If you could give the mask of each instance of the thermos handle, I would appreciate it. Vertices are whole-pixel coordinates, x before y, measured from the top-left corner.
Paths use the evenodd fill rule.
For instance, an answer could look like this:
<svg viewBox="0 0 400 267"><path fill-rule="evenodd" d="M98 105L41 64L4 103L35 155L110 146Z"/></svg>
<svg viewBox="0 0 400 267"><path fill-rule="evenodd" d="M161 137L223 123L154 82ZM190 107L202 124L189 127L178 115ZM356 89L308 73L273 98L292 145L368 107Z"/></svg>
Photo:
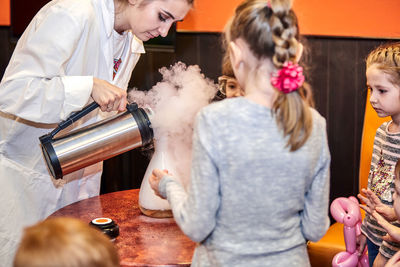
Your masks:
<svg viewBox="0 0 400 267"><path fill-rule="evenodd" d="M92 103L83 108L81 111L75 112L70 115L67 119L58 124L58 125L53 131L48 134L52 137L53 137L60 131L71 125L71 124L89 113L100 106L99 105L97 102L92 102Z"/></svg>

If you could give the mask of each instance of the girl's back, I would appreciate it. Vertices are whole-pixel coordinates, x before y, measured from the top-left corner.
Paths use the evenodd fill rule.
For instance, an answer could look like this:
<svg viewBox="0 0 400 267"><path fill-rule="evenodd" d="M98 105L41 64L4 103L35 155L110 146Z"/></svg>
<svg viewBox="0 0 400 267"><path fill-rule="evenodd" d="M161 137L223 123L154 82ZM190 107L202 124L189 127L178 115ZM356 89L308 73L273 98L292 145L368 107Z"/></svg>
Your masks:
<svg viewBox="0 0 400 267"><path fill-rule="evenodd" d="M325 120L314 110L310 108L312 92L304 83L305 78L298 63L302 52L302 46L297 39L298 31L297 18L292 9L290 0L246 0L237 7L224 32L224 41L232 69L240 87L244 89L245 97L229 99L207 106L198 114L193 137L193 153L191 181L186 194L181 185L166 172L155 170L150 181L153 189L170 202L177 223L185 234L195 241L200 242L193 257L192 266L310 266L305 240L315 241L323 236L329 225L328 212L330 155L327 143Z"/></svg>
<svg viewBox="0 0 400 267"><path fill-rule="evenodd" d="M330 156L327 144L325 121L314 109L312 113L314 125L311 136L301 148L292 153L286 146L287 141L277 126L270 109L241 97L223 101L206 107L199 116L199 132L202 137L202 143L218 169L221 199L216 221L216 226L207 243L244 254L273 252L285 250L304 243L305 239L316 240L322 237L329 225L326 209L329 193L329 166ZM322 200L314 203L313 198Z"/></svg>

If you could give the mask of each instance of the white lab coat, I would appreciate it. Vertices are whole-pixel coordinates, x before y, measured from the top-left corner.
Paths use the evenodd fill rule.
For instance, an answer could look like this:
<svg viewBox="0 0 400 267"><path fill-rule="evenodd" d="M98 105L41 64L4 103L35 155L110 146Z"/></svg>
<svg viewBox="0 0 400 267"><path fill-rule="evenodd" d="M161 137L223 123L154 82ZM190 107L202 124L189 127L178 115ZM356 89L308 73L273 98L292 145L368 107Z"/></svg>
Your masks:
<svg viewBox="0 0 400 267"><path fill-rule="evenodd" d="M18 42L0 85L0 266L11 266L16 247L20 239L22 228L45 218L56 210L69 204L99 194L102 162L66 176L63 180L55 180L51 177L41 152L38 138L54 129L58 123L69 116L71 112L81 110L84 106L93 101L90 96L94 77L106 80L126 90L133 69L144 50L142 42L134 37L131 32L126 32L123 42L127 42L122 57L122 62L116 76L113 81L113 45L114 5L113 0L53 0L41 9L29 25ZM110 115L97 109L78 121L74 127L88 124Z"/></svg>

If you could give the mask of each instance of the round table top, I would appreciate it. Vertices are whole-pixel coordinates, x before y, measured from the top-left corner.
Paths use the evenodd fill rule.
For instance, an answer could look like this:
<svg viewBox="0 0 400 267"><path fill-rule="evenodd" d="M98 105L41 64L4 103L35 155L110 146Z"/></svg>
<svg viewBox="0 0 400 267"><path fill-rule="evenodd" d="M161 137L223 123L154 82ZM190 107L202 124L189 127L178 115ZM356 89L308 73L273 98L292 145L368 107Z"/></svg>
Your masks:
<svg viewBox="0 0 400 267"><path fill-rule="evenodd" d="M88 222L99 217L107 217L113 219L118 225L120 229L120 233L114 242L119 252L121 266L190 266L191 260L196 244L183 234L175 222L173 218L153 218L143 215L139 209L138 203L139 189L120 191L106 194L79 201L63 208L50 215L50 217L63 216L78 218Z"/></svg>

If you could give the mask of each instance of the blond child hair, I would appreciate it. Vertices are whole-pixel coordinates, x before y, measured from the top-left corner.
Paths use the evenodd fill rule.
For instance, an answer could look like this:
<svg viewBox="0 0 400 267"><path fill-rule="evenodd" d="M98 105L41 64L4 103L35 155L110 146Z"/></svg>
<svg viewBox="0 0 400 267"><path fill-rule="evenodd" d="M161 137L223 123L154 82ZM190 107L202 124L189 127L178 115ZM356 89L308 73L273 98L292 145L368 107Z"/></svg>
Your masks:
<svg viewBox="0 0 400 267"><path fill-rule="evenodd" d="M47 219L25 229L23 236L14 260L14 267L48 267L52 266L61 267L115 267L119 266L119 259L116 248L107 236L100 231L80 220L74 218L57 217Z"/></svg>
<svg viewBox="0 0 400 267"><path fill-rule="evenodd" d="M393 43L386 43L379 46L372 51L368 56L366 60L366 65L367 69L372 65L376 64L379 69L386 73L390 75L391 83L399 85L400 83L400 42L395 42Z"/></svg>

